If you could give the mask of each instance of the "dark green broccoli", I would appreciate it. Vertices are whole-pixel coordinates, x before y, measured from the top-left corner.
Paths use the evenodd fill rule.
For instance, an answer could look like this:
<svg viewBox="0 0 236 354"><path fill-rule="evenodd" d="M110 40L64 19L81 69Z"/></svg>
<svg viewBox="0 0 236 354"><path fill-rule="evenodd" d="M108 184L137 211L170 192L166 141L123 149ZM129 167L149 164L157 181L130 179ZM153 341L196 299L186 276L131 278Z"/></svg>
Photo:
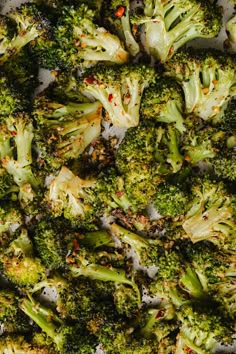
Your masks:
<svg viewBox="0 0 236 354"><path fill-rule="evenodd" d="M46 160L50 166L57 168L65 163L69 160L77 158L85 149L88 145L100 135L101 129L101 119L102 107L99 102L87 103L77 103L69 102L65 104L56 101L52 101L43 95L40 95L35 101L33 114L37 127L35 131L35 140L37 148L40 152L41 158Z"/></svg>
<svg viewBox="0 0 236 354"><path fill-rule="evenodd" d="M36 249L42 261L48 269L54 269L61 268L65 267L66 261L66 256L70 248L70 243L72 243L74 238L74 232L68 228L68 224L65 220L58 218L42 218L36 225L33 230L33 241Z"/></svg>
<svg viewBox="0 0 236 354"><path fill-rule="evenodd" d="M81 322L86 323L91 317L97 305L97 293L95 292L90 280L86 279L79 279L76 283L69 280L57 273L52 276L36 284L31 291L33 294L41 291L46 288L46 289L55 288L57 293L55 304L55 306L60 318L64 320L78 320Z"/></svg>
<svg viewBox="0 0 236 354"><path fill-rule="evenodd" d="M143 118L153 120L159 122L170 123L174 123L176 128L182 133L186 130L184 123L183 113L184 107L183 93L181 87L172 79L160 79L154 84L145 90L142 100L140 109L140 113Z"/></svg>
<svg viewBox="0 0 236 354"><path fill-rule="evenodd" d="M138 25L142 25L144 33L143 43L146 51L156 59L165 62L175 54L178 49L191 40L195 38L211 38L216 37L221 28L221 20L222 16L220 8L214 5L211 5L209 1L201 0L177 0L173 0L161 2L157 0L145 0L144 3L143 11L131 17L131 22Z"/></svg>
<svg viewBox="0 0 236 354"><path fill-rule="evenodd" d="M29 237L26 229L20 229L19 231L20 235L11 242L5 250L1 254L0 258L1 268L2 272L6 278L14 284L18 286L22 289L25 288L29 288L33 286L46 276L46 269L39 258L35 257L32 242Z"/></svg>
<svg viewBox="0 0 236 354"><path fill-rule="evenodd" d="M2 29L1 34L1 53L0 64L3 64L13 56L17 55L20 51L25 46L29 43L37 40L37 38L47 36L50 28L49 22L43 17L34 4L28 2L15 9L13 9L7 14L8 18L13 22L11 23L6 23L3 18L0 25ZM12 26L15 26L14 33L13 35L12 31Z"/></svg>
<svg viewBox="0 0 236 354"><path fill-rule="evenodd" d="M140 51L140 46L135 38L135 26L132 26L130 19L130 14L132 14L132 2L127 0L114 0L110 1L104 1L102 10L104 10L104 16L103 20L106 26L111 29L111 31L117 35L124 43L126 48L132 57L136 56Z"/></svg>
<svg viewBox="0 0 236 354"><path fill-rule="evenodd" d="M5 116L6 117L12 114L23 111L27 106L28 102L24 95L19 91L19 87L9 79L7 75L2 72L0 76L0 121L3 121Z"/></svg>
<svg viewBox="0 0 236 354"><path fill-rule="evenodd" d="M0 324L3 329L4 333L25 333L30 332L31 326L27 317L19 308L19 297L17 293L11 290L5 289L0 289Z"/></svg>
<svg viewBox="0 0 236 354"><path fill-rule="evenodd" d="M189 206L189 210L184 218L182 225L185 231L193 243L205 240L207 240L217 245L221 248L227 250L234 250L236 242L235 227L235 196L230 194L223 182L216 182L206 178L202 179L200 177L192 179L191 193L193 198Z"/></svg>
<svg viewBox="0 0 236 354"><path fill-rule="evenodd" d="M186 49L188 50L178 52L165 64L166 76L174 77L182 86L184 93L186 108L186 113L193 113L205 120L207 120L219 113L221 106L230 99L231 96L235 95L236 80L235 69L235 58L229 54L224 53L215 49L203 49L200 51L190 48ZM190 6L192 6L192 2L190 2Z"/></svg>
<svg viewBox="0 0 236 354"><path fill-rule="evenodd" d="M80 86L80 90L84 95L91 96L95 99L101 102L107 113L107 118L114 126L126 128L138 126L139 122L139 110L144 89L148 87L155 79L156 74L154 69L140 64L136 65L124 65L120 67L113 66L111 67L100 66L87 70L83 75L83 81Z"/></svg>
<svg viewBox="0 0 236 354"><path fill-rule="evenodd" d="M183 215L187 212L190 197L185 190L181 189L180 185L171 184L167 182L165 182L158 185L155 193L152 199L152 202L157 211L161 214L162 217L175 217Z"/></svg>
<svg viewBox="0 0 236 354"><path fill-rule="evenodd" d="M93 337L87 332L85 328L81 327L68 325L62 321L59 321L54 314L50 309L45 307L38 303L33 299L24 298L21 302L20 307L23 312L32 320L52 339L56 346L59 352L64 354L71 353L77 354L81 353L85 353L89 354L94 351L97 344Z"/></svg>

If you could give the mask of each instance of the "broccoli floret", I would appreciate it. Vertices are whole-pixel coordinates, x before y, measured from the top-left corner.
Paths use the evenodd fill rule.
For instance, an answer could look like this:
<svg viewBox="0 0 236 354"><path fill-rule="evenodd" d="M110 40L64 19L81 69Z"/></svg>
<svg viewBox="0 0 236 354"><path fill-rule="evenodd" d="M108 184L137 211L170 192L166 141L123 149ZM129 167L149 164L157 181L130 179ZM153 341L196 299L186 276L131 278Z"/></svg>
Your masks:
<svg viewBox="0 0 236 354"><path fill-rule="evenodd" d="M4 65L4 70L9 78L10 81L13 86L17 87L19 92L21 93L21 97L20 104L25 106L29 109L31 109L31 102L34 91L39 84L38 75L38 66L35 59L30 50L29 46L25 46L22 50L13 57L9 58L7 62ZM25 97L24 99L23 94Z"/></svg>
<svg viewBox="0 0 236 354"><path fill-rule="evenodd" d="M181 307L177 314L178 320L181 322L180 327L180 331L177 337L177 342L176 346L179 352L186 352L187 348L188 348L196 353L211 353L217 342L221 342L225 345L232 344L233 341L232 336L233 330L229 327L228 323L226 324L219 315L210 309L204 309L204 307L199 308L199 307L188 305L186 305Z"/></svg>
<svg viewBox="0 0 236 354"><path fill-rule="evenodd" d="M33 160L32 157L32 142L34 135L32 121L31 123L30 119L27 114L19 114L12 119L11 133L13 137L16 148L16 159L12 156L5 156L2 161L2 165L10 175L12 175L15 183L20 187L19 198L22 204L22 205L26 205L31 201L32 201L35 195L34 191L38 189L40 183L38 179L34 174L31 165Z"/></svg>
<svg viewBox="0 0 236 354"><path fill-rule="evenodd" d="M132 26L130 20L130 15L132 12L132 2L127 0L114 0L110 1L104 1L103 7L104 13L104 18L103 20L108 27L113 33L117 34L120 39L125 43L125 46L132 57L136 56L140 51L140 47L135 38L135 26Z"/></svg>
<svg viewBox="0 0 236 354"><path fill-rule="evenodd" d="M200 52L190 48L186 50L177 53L165 64L166 76L174 77L181 85L183 89L185 98L186 109L186 113L194 113L202 118L202 119L207 120L219 113L221 106L230 99L231 96L235 95L236 89L235 58L229 54L213 49L202 49Z"/></svg>
<svg viewBox="0 0 236 354"><path fill-rule="evenodd" d="M235 231L235 197L228 192L226 187L223 182L215 182L206 178L205 179L195 178L192 182L191 192L193 197L193 199L189 207L190 208L183 221L183 228L193 243L195 243L203 240L207 240L226 250L233 250L235 247L236 238Z"/></svg>
<svg viewBox="0 0 236 354"><path fill-rule="evenodd" d="M167 61L178 49L191 40L195 38L211 38L216 37L221 28L221 19L222 17L220 8L209 3L209 1L199 0L183 0L157 1L145 0L144 2L143 13L131 17L131 22L139 25L143 25L144 35L143 43L147 52L157 59L163 62Z"/></svg>
<svg viewBox="0 0 236 354"><path fill-rule="evenodd" d="M69 160L77 158L85 149L88 145L100 135L101 129L101 119L102 107L99 102L87 103L77 103L69 102L65 104L53 101L42 95L36 99L35 106L33 113L37 126L35 137L36 145L40 152L41 158L45 159L48 163L50 165L57 168Z"/></svg>
<svg viewBox="0 0 236 354"><path fill-rule="evenodd" d="M49 24L47 20L43 17L34 4L30 3L26 3L15 9L12 9L7 15L12 21L16 25L16 30L13 36L9 38L9 32L12 32L12 29L7 30L5 25L5 33L2 32L1 53L0 64L4 64L10 57L14 56L19 53L21 49L29 43L36 40L41 37L45 36L49 30Z"/></svg>
<svg viewBox="0 0 236 354"><path fill-rule="evenodd" d="M0 291L0 324L3 329L4 333L23 333L30 332L31 326L27 317L19 308L18 304L19 300L19 296L13 291L6 289Z"/></svg>
<svg viewBox="0 0 236 354"><path fill-rule="evenodd" d="M91 96L101 102L107 113L107 119L109 119L114 126L126 128L138 126L139 120L139 110L144 89L148 87L155 79L155 69L142 65L125 65L120 67L112 66L114 67L108 67L100 66L86 71L83 76L83 82L80 86L81 88L81 92L85 95Z"/></svg>
<svg viewBox="0 0 236 354"><path fill-rule="evenodd" d="M94 227L94 223L92 222L96 219L96 214L93 206L88 198L90 194L86 192L95 185L95 180L84 180L73 174L73 172L67 168L68 167L63 166L58 174L52 181L49 185L48 190L45 195L44 202L45 206L54 217L62 216L63 214L66 219L70 220L72 224L83 226L83 225L90 229Z"/></svg>
<svg viewBox="0 0 236 354"><path fill-rule="evenodd" d="M183 93L181 87L172 79L159 79L156 83L152 85L144 91L144 93L141 104L140 111L141 116L145 119L149 119L154 120L158 122L170 123L174 123L176 128L182 133L186 130L184 123L183 113L184 107Z"/></svg>
<svg viewBox="0 0 236 354"><path fill-rule="evenodd" d="M43 218L38 222L33 230L33 240L37 251L42 261L47 268L51 269L64 268L66 260L66 256L69 250L69 244L73 242L74 237L74 233L69 229L68 224L63 219L57 218L49 219L51 218Z"/></svg>
<svg viewBox="0 0 236 354"><path fill-rule="evenodd" d="M187 192L188 191L183 190L179 185L170 184L170 183L165 182L158 185L156 189L156 192L152 198L152 202L155 207L162 217L177 217L183 215L187 212L190 197Z"/></svg>
<svg viewBox="0 0 236 354"><path fill-rule="evenodd" d="M97 344L93 336L89 335L85 328L76 326L72 326L68 325L62 321L54 321L54 315L50 309L43 306L39 303L32 299L29 300L26 298L21 301L20 307L25 313L30 318L52 339L56 346L59 352L64 354L69 353L76 353L74 354L84 353L91 354L89 353L94 352Z"/></svg>
<svg viewBox="0 0 236 354"><path fill-rule="evenodd" d="M121 64L128 61L128 52L123 48L123 44L117 36L112 34L105 29L96 24L96 11L89 9L88 5L81 3L77 7L69 6L64 6L60 12L60 17L55 27L53 40L51 46L45 46L39 53L39 58L43 66L53 69L56 67L55 60L60 67L65 68L87 67L94 65L98 62L104 62ZM49 67L51 63L53 67Z"/></svg>
<svg viewBox="0 0 236 354"><path fill-rule="evenodd" d="M52 276L42 281L35 285L31 292L33 294L41 291L45 288L55 288L57 293L55 304L56 309L60 317L64 320L76 320L83 321L86 325L86 323L91 317L97 305L97 295L92 286L91 282L86 279L80 279L75 283L61 276L61 275L57 273Z"/></svg>
<svg viewBox="0 0 236 354"><path fill-rule="evenodd" d="M23 336L14 334L10 334L12 335L1 335L0 338L0 349L2 353L3 354L23 353L32 354L38 354L42 353L42 348L39 348L36 346L31 345ZM45 347L43 353L48 354L50 354L50 351L47 351Z"/></svg>
<svg viewBox="0 0 236 354"><path fill-rule="evenodd" d="M29 237L26 229L21 229L20 234L17 238L12 241L2 254L0 260L3 273L12 283L22 288L29 288L37 283L46 276L46 269L42 264L40 259L34 256L34 252L32 242Z"/></svg>
<svg viewBox="0 0 236 354"><path fill-rule="evenodd" d="M27 99L22 94L19 90L19 87L9 79L7 75L2 72L0 76L0 121L3 121L5 117L22 111L27 107L28 103Z"/></svg>

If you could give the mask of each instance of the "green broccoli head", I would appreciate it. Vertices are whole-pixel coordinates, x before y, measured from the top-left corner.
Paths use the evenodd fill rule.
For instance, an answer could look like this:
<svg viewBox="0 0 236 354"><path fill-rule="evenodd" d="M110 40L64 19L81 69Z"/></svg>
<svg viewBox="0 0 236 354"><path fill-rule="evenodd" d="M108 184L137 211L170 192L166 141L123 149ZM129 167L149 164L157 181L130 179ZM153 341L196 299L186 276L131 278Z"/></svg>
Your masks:
<svg viewBox="0 0 236 354"><path fill-rule="evenodd" d="M235 237L235 196L230 194L223 182L216 182L206 178L205 179L195 178L192 182L191 192L193 196L193 199L189 207L190 208L183 221L183 228L193 243L195 243L203 240L207 240L226 250L233 250L235 247L236 238Z"/></svg>
<svg viewBox="0 0 236 354"><path fill-rule="evenodd" d="M1 268L4 276L14 284L22 288L29 288L33 286L46 276L46 269L43 265L40 259L34 256L34 252L32 242L29 237L26 229L20 229L20 235L12 241L1 255Z"/></svg>
<svg viewBox="0 0 236 354"><path fill-rule="evenodd" d="M29 3L25 3L19 7L10 11L7 15L12 21L16 27L15 33L11 39L5 37L1 43L3 46L1 53L2 53L0 61L0 64L4 64L9 58L16 55L24 47L29 43L35 41L39 38L46 35L48 32L50 27L48 21L41 14L38 10L35 4Z"/></svg>
<svg viewBox="0 0 236 354"><path fill-rule="evenodd" d="M168 183L162 183L157 186L156 191L152 199L152 203L160 214L164 217L177 217L183 215L187 212L189 200L190 198L187 192L181 189L179 185L176 185Z"/></svg>
<svg viewBox="0 0 236 354"><path fill-rule="evenodd" d="M58 58L59 66L61 62L65 67L79 67L77 66L87 67L94 65L98 62L104 62L122 64L128 61L128 52L123 48L123 44L117 36L109 32L104 28L96 24L95 11L89 8L88 5L82 3L78 7L69 6L61 8L62 13L55 29L55 41L58 46L55 51L55 54Z"/></svg>
<svg viewBox="0 0 236 354"><path fill-rule="evenodd" d="M236 130L236 98L233 97L230 101L226 102L222 107L218 115L217 114L215 118L214 116L214 123L215 123L220 126L220 127L222 130L235 132Z"/></svg>
<svg viewBox="0 0 236 354"><path fill-rule="evenodd" d="M86 71L83 76L83 81L80 87L82 93L101 102L102 105L106 111L108 120L115 126L125 128L134 127L139 124L139 110L144 89L150 85L155 79L156 74L154 69L140 64L135 65L124 65L120 67L115 66L109 67L99 66Z"/></svg>
<svg viewBox="0 0 236 354"><path fill-rule="evenodd" d="M49 165L53 167L58 168L69 160L77 158L85 149L85 148L99 136L101 131L101 119L102 107L99 102L87 103L75 103L71 102L64 104L54 101L49 100L47 97L41 96L36 100L33 113L38 129L36 130L35 139L36 145L41 154L41 158L46 160Z"/></svg>
<svg viewBox="0 0 236 354"><path fill-rule="evenodd" d="M22 225L24 221L22 211L21 211L19 206L15 200L15 202L11 202L7 201L1 201L0 206L0 235L2 236L3 233L8 232L12 233L15 230Z"/></svg>
<svg viewBox="0 0 236 354"><path fill-rule="evenodd" d="M19 86L18 88L15 82L14 84L9 78L11 78L11 74L8 79L7 73L6 75L2 72L0 76L0 121L3 121L5 116L6 117L17 112L21 112L27 107L28 103L27 99L24 96L19 90Z"/></svg>
<svg viewBox="0 0 236 354"><path fill-rule="evenodd" d="M48 190L45 195L44 204L47 209L52 216L57 217L62 215L67 219L73 224L80 226L84 226L89 229L94 228L94 220L96 217L95 211L93 205L89 203L88 197L89 195L89 189L95 186L95 180L84 180L73 174L73 172L67 168L68 167L63 166L58 174L52 181L49 185Z"/></svg>
<svg viewBox="0 0 236 354"><path fill-rule="evenodd" d="M3 328L5 333L23 333L30 332L31 328L29 320L25 315L19 308L18 304L19 300L19 296L13 291L6 289L0 291L0 323Z"/></svg>
<svg viewBox="0 0 236 354"><path fill-rule="evenodd" d="M146 119L154 120L158 122L170 123L174 123L176 128L182 133L186 130L184 123L183 113L184 107L183 93L181 87L172 79L158 79L157 82L145 90L141 104L140 111L141 116Z"/></svg>
<svg viewBox="0 0 236 354"><path fill-rule="evenodd" d="M188 0L173 0L165 2L147 0L144 2L143 13L135 15L131 19L132 23L142 26L144 31L144 37L143 41L146 51L154 57L154 58L163 62L167 61L175 54L178 49L191 40L195 38L212 38L216 36L220 30L222 17L220 8L212 4L208 1L200 0L196 0L192 1Z"/></svg>
<svg viewBox="0 0 236 354"><path fill-rule="evenodd" d="M200 52L190 48L184 51L177 53L165 64L166 76L174 77L182 86L184 93L186 108L186 113L194 113L202 118L202 119L207 120L219 113L221 106L230 99L231 96L235 95L236 84L235 67L235 58L229 54L226 55L220 51L213 49L202 49Z"/></svg>

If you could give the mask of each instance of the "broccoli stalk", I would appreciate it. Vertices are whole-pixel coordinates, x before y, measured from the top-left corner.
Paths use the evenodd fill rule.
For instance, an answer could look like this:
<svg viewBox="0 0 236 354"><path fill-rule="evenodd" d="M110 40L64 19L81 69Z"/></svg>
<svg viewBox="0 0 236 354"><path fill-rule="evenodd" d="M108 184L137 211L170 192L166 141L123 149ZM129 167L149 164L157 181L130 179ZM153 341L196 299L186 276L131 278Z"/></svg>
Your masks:
<svg viewBox="0 0 236 354"><path fill-rule="evenodd" d="M136 15L131 21L136 24L143 25L145 34L143 42L146 49L154 58L164 62L168 60L179 48L189 41L195 38L212 38L216 36L220 30L221 26L221 13L220 8L212 5L208 1L174 0L167 1L151 0L146 0L144 3L144 13L141 15Z"/></svg>
<svg viewBox="0 0 236 354"><path fill-rule="evenodd" d="M119 68L115 67L99 67L95 69L91 69L84 73L83 82L81 85L81 92L85 95L91 96L100 101L107 112L108 118L114 126L125 128L134 127L138 125L139 121L139 112L143 91L155 78L155 69L140 65L127 66L125 65Z"/></svg>

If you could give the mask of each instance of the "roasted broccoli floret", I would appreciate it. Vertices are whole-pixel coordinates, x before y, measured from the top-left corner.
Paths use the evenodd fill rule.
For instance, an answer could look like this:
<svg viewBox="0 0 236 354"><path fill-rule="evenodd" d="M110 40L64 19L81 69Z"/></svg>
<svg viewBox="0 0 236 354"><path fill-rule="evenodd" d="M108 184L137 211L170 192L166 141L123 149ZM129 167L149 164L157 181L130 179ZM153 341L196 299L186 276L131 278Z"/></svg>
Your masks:
<svg viewBox="0 0 236 354"><path fill-rule="evenodd" d="M95 186L95 180L84 180L73 174L73 172L67 168L68 167L63 166L60 171L58 175L54 177L48 187L48 190L45 194L44 203L45 206L54 217L58 217L62 215L67 219L71 221L71 223L80 226L85 226L89 229L94 227L94 221L96 217L95 211L93 206L90 202L89 195L90 194L85 192L94 186Z"/></svg>
<svg viewBox="0 0 236 354"><path fill-rule="evenodd" d="M0 292L0 324L3 329L4 333L25 333L30 332L31 326L27 317L19 308L19 297L16 292L6 289L2 289Z"/></svg>
<svg viewBox="0 0 236 354"><path fill-rule="evenodd" d="M226 23L225 27L229 41L229 42L234 44L235 42L236 44L236 14L234 14Z"/></svg>
<svg viewBox="0 0 236 354"><path fill-rule="evenodd" d="M38 347L33 345L24 338L23 336L14 334L8 335L4 335L4 334L0 336L0 349L2 353L3 354L23 353L32 354L38 354L42 353L42 348L38 348ZM43 348L43 353L48 354L53 353L48 350L46 350L46 348Z"/></svg>
<svg viewBox="0 0 236 354"><path fill-rule="evenodd" d="M23 224L24 220L23 221L23 216L19 206L16 201L12 202L7 201L0 202L0 232L1 238L3 233L8 232L13 233L17 228Z"/></svg>
<svg viewBox="0 0 236 354"><path fill-rule="evenodd" d="M85 95L91 96L95 99L101 102L107 113L107 119L109 119L114 126L125 128L134 127L139 124L139 110L144 89L148 87L155 79L155 70L152 68L139 64L140 65L126 65L119 67L114 66L112 67L108 67L100 66L86 71L83 76L83 82L80 86L81 92Z"/></svg>
<svg viewBox="0 0 236 354"><path fill-rule="evenodd" d="M217 124L222 130L235 132L236 130L236 99L234 96L230 101L226 102L222 107L218 115L215 116L213 120L214 124Z"/></svg>
<svg viewBox="0 0 236 354"><path fill-rule="evenodd" d="M96 24L95 11L89 8L87 4L80 4L76 7L70 6L66 6L61 9L60 17L55 27L53 41L52 45L44 48L39 53L39 58L42 65L54 70L55 66L51 57L55 56L54 61L56 61L59 66L66 68L70 67L74 68L79 67L87 67L94 65L98 62L104 62L121 64L128 61L128 53L123 47L122 43L118 37L112 34L105 29ZM53 67L50 66L52 60Z"/></svg>
<svg viewBox="0 0 236 354"><path fill-rule="evenodd" d="M166 182L160 184L156 187L156 191L152 199L152 203L157 210L161 215L163 217L177 217L185 214L188 209L188 205L190 197L187 191L183 189L178 185L173 184Z"/></svg>
<svg viewBox="0 0 236 354"><path fill-rule="evenodd" d="M75 326L71 326L59 321L50 309L43 306L31 298L30 300L24 298L20 305L21 310L30 318L52 339L60 353L73 353L78 354L82 352L88 354L95 351L95 348L97 344L92 336L87 332L85 328L79 328Z"/></svg>
<svg viewBox="0 0 236 354"><path fill-rule="evenodd" d="M33 161L32 154L32 142L34 135L32 122L27 114L20 114L11 118L12 124L10 130L15 144L16 152L16 160L11 152L10 155L6 155L2 160L2 166L13 178L15 183L20 187L19 196L19 200L21 201L22 205L26 205L33 200L36 191L39 187L40 182L33 172L31 165Z"/></svg>
<svg viewBox="0 0 236 354"><path fill-rule="evenodd" d="M193 243L195 243L203 240L207 240L217 245L221 248L227 250L231 250L235 249L235 244L236 240L235 233L235 196L230 194L223 182L216 182L206 178L203 179L197 178L192 181L192 186L191 191L193 199L189 206L189 210L184 218L182 226L185 231Z"/></svg>
<svg viewBox="0 0 236 354"><path fill-rule="evenodd" d="M225 345L233 343L232 335L233 331L230 327L228 323L225 323L219 315L210 309L207 309L189 305L186 305L181 307L181 308L177 313L178 320L181 322L180 327L180 331L177 337L177 341L176 348L178 353L183 353L190 350L194 351L196 353L211 353L217 342L223 343Z"/></svg>
<svg viewBox="0 0 236 354"><path fill-rule="evenodd" d="M107 26L114 33L125 43L125 46L132 57L136 56L140 51L140 47L139 43L135 40L135 26L132 26L130 19L132 12L132 2L127 0L114 0L110 1L104 1L103 7L104 13L104 18L103 20Z"/></svg>
<svg viewBox="0 0 236 354"><path fill-rule="evenodd" d="M12 114L23 111L25 107L26 108L28 103L23 94L19 91L19 86L18 88L15 82L14 85L10 79L9 79L7 75L2 72L1 71L0 80L0 121L3 121L5 116L6 117Z"/></svg>
<svg viewBox="0 0 236 354"><path fill-rule="evenodd" d="M193 113L205 120L207 120L219 113L221 106L230 99L231 96L235 95L236 86L235 65L235 58L228 54L226 55L220 51L213 49L202 49L200 52L190 48L175 54L165 65L166 75L173 77L180 83L183 89L185 98L185 106L186 113Z"/></svg>
<svg viewBox="0 0 236 354"><path fill-rule="evenodd" d="M50 269L54 269L61 268L65 267L66 260L66 256L70 248L70 243L72 243L74 238L74 233L68 227L68 223L64 220L60 218L43 218L38 222L33 230L33 241L36 249L43 263Z"/></svg>
<svg viewBox="0 0 236 354"><path fill-rule="evenodd" d="M33 286L46 276L46 269L39 258L35 257L32 242L29 237L27 230L23 228L19 230L20 235L11 242L1 255L0 259L1 267L4 276L14 284L22 288L29 288Z"/></svg>
<svg viewBox="0 0 236 354"><path fill-rule="evenodd" d="M12 23L6 23L2 17L1 26L1 44L0 48L1 52L0 64L4 64L8 59L20 52L21 49L29 43L35 41L39 38L48 35L49 30L50 26L48 21L43 17L34 4L30 3L25 3L19 7L10 11L7 15L12 21ZM13 34L12 28L15 24L15 28L16 27Z"/></svg>
<svg viewBox="0 0 236 354"><path fill-rule="evenodd" d="M88 145L100 135L101 129L102 107L99 102L87 103L77 103L69 102L65 104L53 101L42 95L36 99L33 114L37 127L35 134L36 145L40 152L41 158L45 159L49 165L56 168L64 164L69 160L77 158L85 149Z"/></svg>
<svg viewBox="0 0 236 354"><path fill-rule="evenodd" d="M143 26L144 36L143 43L146 51L156 59L164 62L168 60L178 49L191 40L195 38L211 38L216 37L221 27L221 12L219 7L210 4L209 1L199 0L176 0L164 1L154 0L144 0L143 13L132 16L130 21L135 24Z"/></svg>
<svg viewBox="0 0 236 354"><path fill-rule="evenodd" d="M147 119L154 120L158 122L170 123L174 123L176 127L181 133L186 130L184 123L183 113L184 107L183 93L181 88L176 82L171 79L159 79L156 83L152 85L144 91L140 109L140 113L143 119Z"/></svg>

